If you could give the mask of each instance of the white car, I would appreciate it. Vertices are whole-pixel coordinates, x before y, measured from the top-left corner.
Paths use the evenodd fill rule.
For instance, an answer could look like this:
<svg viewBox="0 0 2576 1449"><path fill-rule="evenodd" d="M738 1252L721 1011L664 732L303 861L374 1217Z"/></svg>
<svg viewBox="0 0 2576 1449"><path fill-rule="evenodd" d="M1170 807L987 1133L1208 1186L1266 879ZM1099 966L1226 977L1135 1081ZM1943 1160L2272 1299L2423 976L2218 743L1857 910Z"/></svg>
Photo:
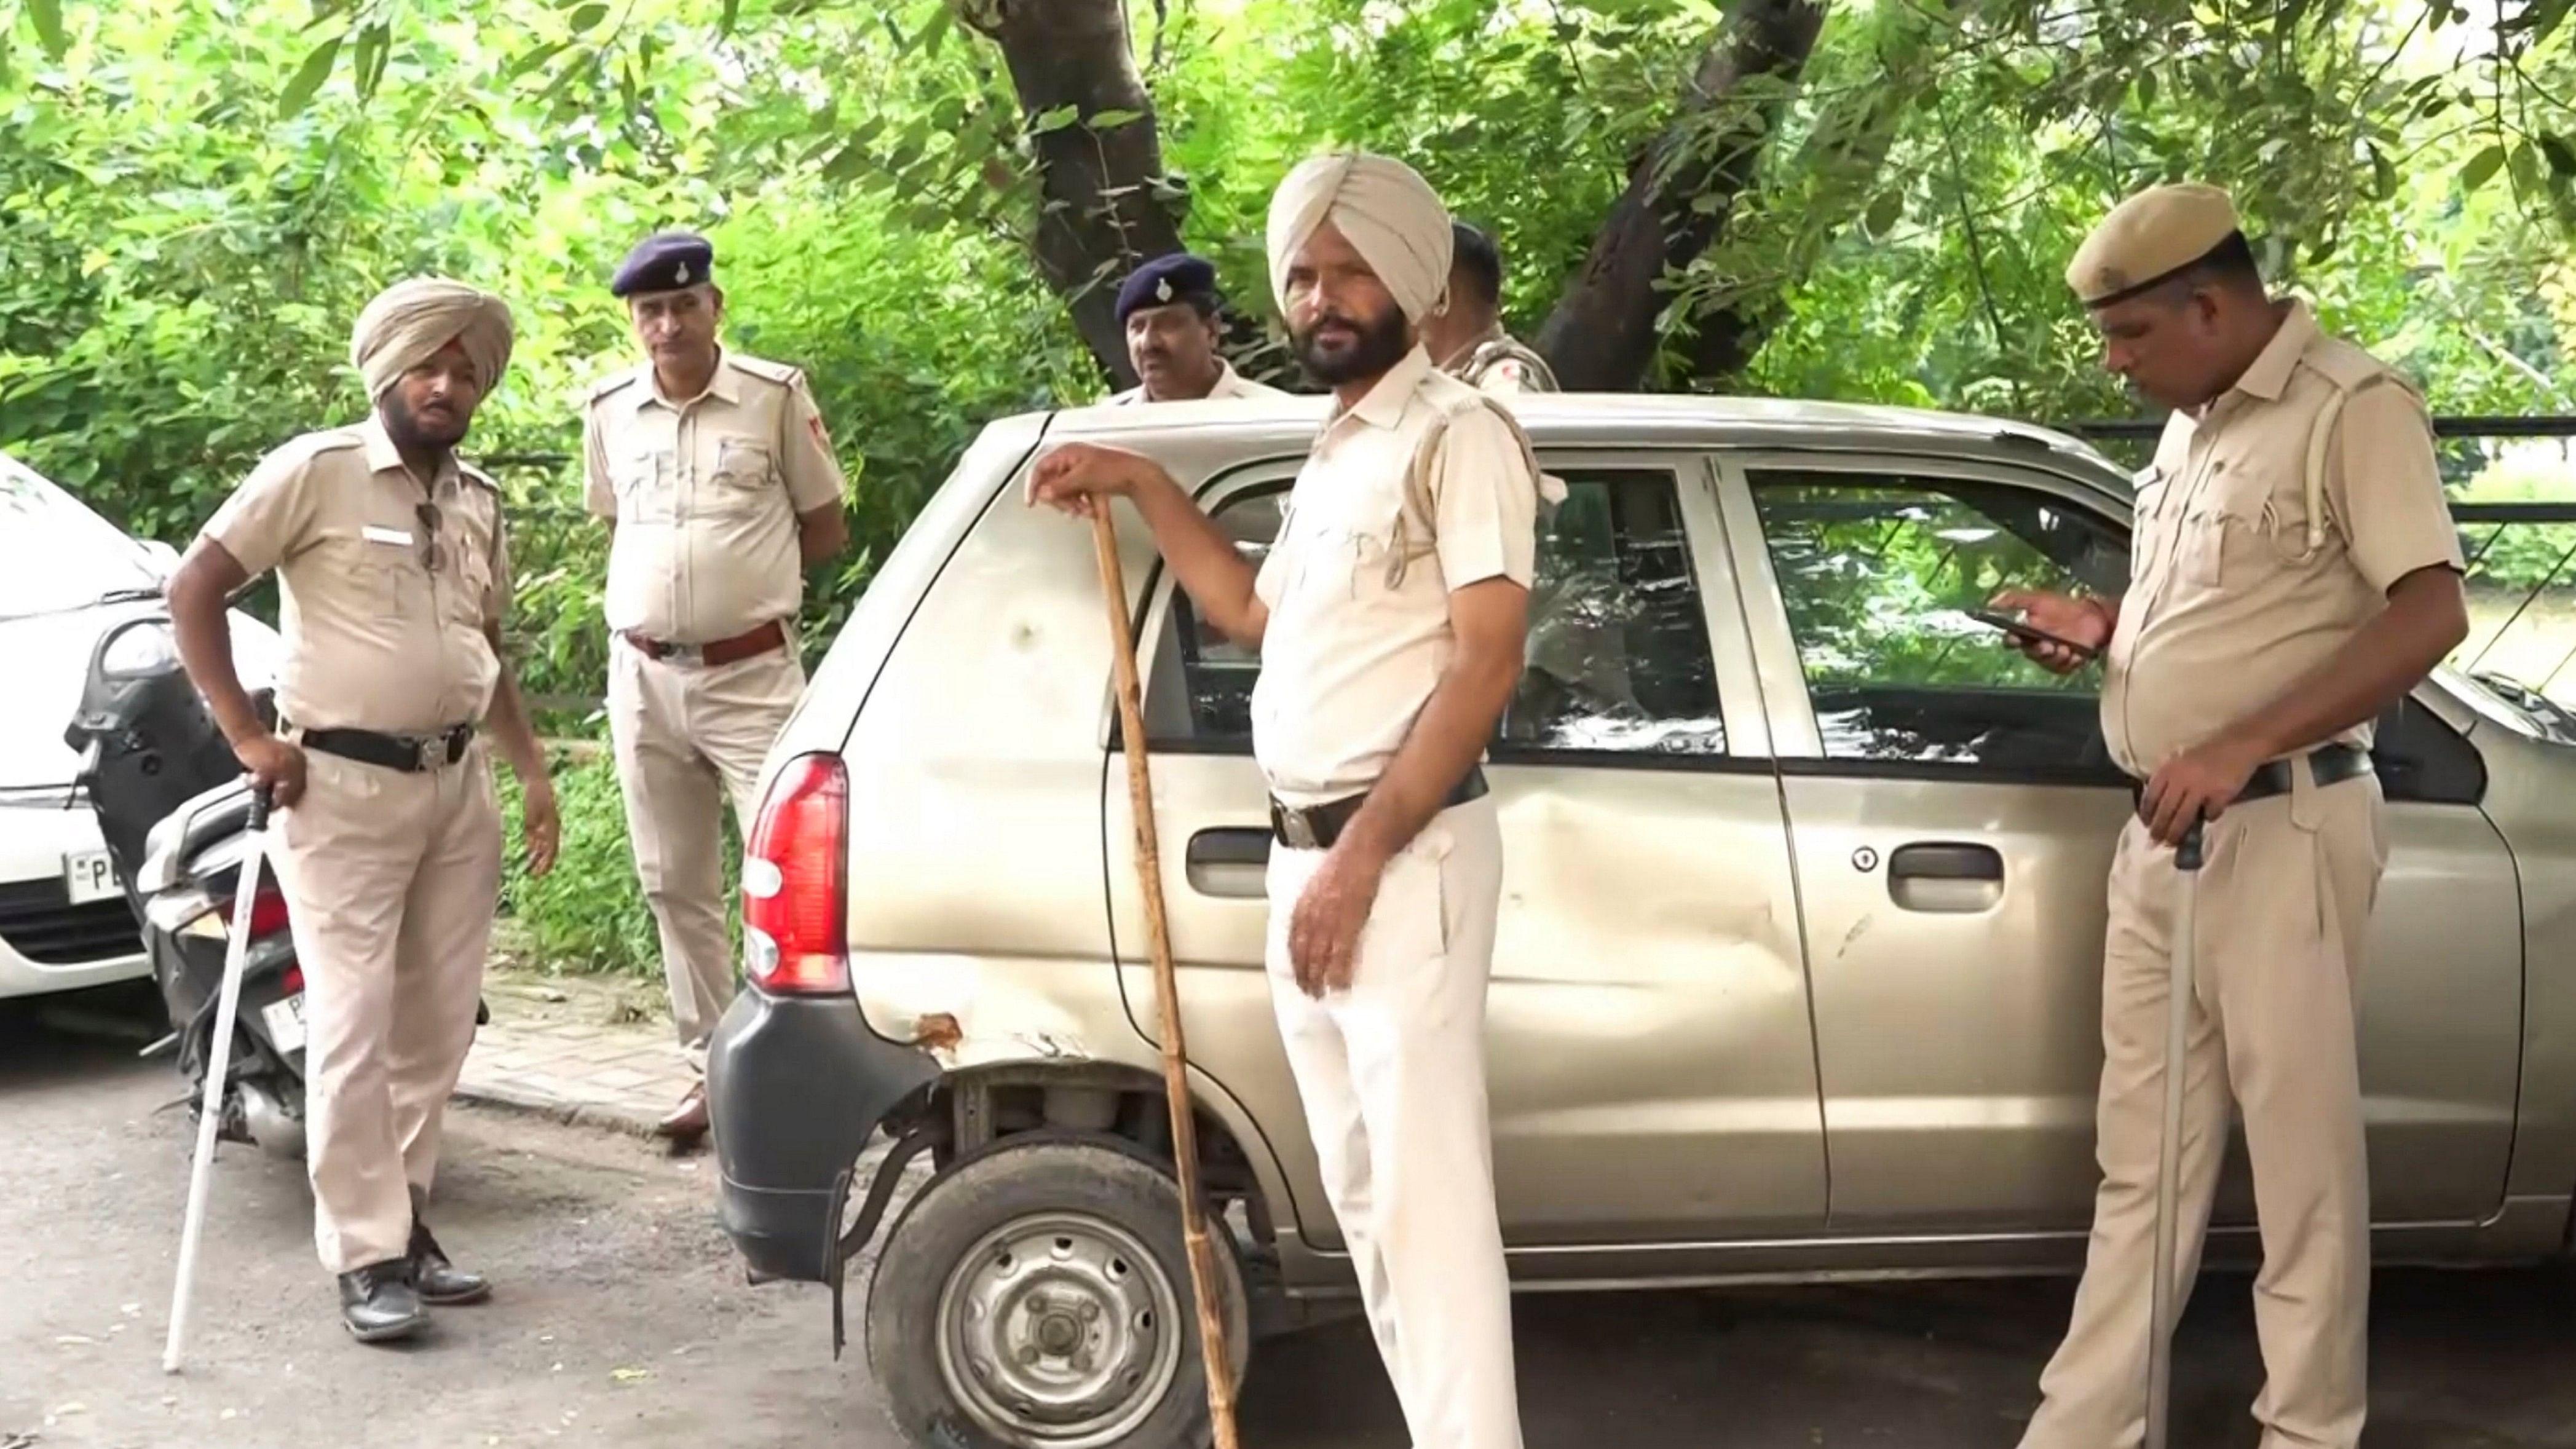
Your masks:
<svg viewBox="0 0 2576 1449"><path fill-rule="evenodd" d="M62 737L75 712L96 642L112 624L159 606L158 593L177 556L167 544L134 540L52 482L0 453L0 658L8 661L10 685L0 693L0 999L94 987L146 975L137 926L109 863L94 817L73 783L80 761ZM282 647L273 629L236 609L232 617L236 660L246 683L257 689L272 674ZM118 647L166 648L162 630L134 630Z"/></svg>

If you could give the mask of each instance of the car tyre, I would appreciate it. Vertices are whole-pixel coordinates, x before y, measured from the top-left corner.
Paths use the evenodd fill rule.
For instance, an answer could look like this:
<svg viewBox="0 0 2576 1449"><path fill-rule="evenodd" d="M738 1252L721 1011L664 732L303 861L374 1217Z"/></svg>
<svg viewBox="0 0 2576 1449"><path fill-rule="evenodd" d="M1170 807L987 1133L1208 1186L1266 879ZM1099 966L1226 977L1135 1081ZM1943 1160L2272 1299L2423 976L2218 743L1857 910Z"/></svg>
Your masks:
<svg viewBox="0 0 2576 1449"><path fill-rule="evenodd" d="M912 1198L887 1238L870 1283L866 1313L867 1359L896 1427L914 1443L950 1449L1104 1449L1112 1444L1190 1449L1210 1443L1212 1432L1177 1189L1168 1168L1116 1139L1033 1134L1004 1140L941 1171ZM1247 1296L1231 1233L1213 1219L1220 1304L1236 1384L1249 1360Z"/></svg>

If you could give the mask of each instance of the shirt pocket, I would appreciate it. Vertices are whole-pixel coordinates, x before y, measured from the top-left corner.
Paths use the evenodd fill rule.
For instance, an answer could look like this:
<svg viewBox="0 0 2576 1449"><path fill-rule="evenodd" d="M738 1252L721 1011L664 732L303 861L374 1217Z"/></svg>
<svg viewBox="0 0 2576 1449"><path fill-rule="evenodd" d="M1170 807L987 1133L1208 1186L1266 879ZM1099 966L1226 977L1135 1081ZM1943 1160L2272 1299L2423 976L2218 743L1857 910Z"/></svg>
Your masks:
<svg viewBox="0 0 2576 1449"><path fill-rule="evenodd" d="M611 474L618 500L621 522L668 523L672 518L672 483L675 471L675 456L670 449L639 445L613 460Z"/></svg>
<svg viewBox="0 0 2576 1449"><path fill-rule="evenodd" d="M456 555L447 602L448 615L456 622L479 632L486 621L486 600L492 585L491 528L484 524L471 524L460 530L456 541Z"/></svg>
<svg viewBox="0 0 2576 1449"><path fill-rule="evenodd" d="M738 514L755 511L765 505L775 489L776 467L774 450L765 442L730 438L719 441L715 471L710 479L709 506L715 511Z"/></svg>
<svg viewBox="0 0 2576 1449"><path fill-rule="evenodd" d="M308 615L328 615L343 600L354 610L374 619L392 617L403 613L406 580L422 577L421 546L416 526L399 529L385 527L376 530L382 537L369 537L365 528L354 525L325 533L316 551L319 570L331 577L325 588L330 601L315 600L308 585L300 610ZM391 541L396 534L406 541Z"/></svg>
<svg viewBox="0 0 2576 1449"><path fill-rule="evenodd" d="M2271 571L2295 562L2305 543L2306 509L2298 470L2259 456L2218 460L2192 508L2184 558L2184 579L2196 588L2238 587L2255 581Z"/></svg>

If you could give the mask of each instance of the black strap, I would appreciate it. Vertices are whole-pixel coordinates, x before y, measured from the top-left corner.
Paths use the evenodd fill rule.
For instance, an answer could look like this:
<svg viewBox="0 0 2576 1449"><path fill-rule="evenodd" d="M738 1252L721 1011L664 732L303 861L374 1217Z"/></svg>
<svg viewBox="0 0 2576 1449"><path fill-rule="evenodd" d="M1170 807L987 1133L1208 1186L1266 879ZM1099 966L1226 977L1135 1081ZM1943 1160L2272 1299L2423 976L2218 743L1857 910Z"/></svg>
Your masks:
<svg viewBox="0 0 2576 1449"><path fill-rule="evenodd" d="M1269 804L1275 843L1295 849L1330 849L1368 798L1365 793L1314 807L1289 807L1274 799ZM1490 787L1479 766L1473 766L1442 804L1443 809L1453 808L1484 796Z"/></svg>
<svg viewBox="0 0 2576 1449"><path fill-rule="evenodd" d="M472 724L463 724L426 736L397 735L357 729L314 729L304 731L298 740L302 747L362 763L407 773L419 773L460 762L476 731Z"/></svg>
<svg viewBox="0 0 2576 1449"><path fill-rule="evenodd" d="M2332 786L2372 772L2374 766L2370 752L2361 747L2344 742L2320 747L2302 757L2271 761L2257 768L2235 798L2239 804L2289 794L2294 786L2293 767L2304 761L2318 787ZM2135 781L2130 788L2134 799L2142 796L2145 782Z"/></svg>

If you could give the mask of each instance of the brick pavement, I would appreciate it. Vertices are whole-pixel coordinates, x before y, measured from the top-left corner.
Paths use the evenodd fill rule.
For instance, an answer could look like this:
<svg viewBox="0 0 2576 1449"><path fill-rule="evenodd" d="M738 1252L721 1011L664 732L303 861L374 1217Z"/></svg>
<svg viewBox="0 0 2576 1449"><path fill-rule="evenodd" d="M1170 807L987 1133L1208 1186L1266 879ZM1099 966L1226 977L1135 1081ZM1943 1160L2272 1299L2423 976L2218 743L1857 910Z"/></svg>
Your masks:
<svg viewBox="0 0 2576 1449"><path fill-rule="evenodd" d="M480 1029L455 1093L459 1100L546 1115L564 1121L645 1135L679 1101L693 1078L652 993L635 984L532 978L496 971L485 991L494 1018Z"/></svg>

